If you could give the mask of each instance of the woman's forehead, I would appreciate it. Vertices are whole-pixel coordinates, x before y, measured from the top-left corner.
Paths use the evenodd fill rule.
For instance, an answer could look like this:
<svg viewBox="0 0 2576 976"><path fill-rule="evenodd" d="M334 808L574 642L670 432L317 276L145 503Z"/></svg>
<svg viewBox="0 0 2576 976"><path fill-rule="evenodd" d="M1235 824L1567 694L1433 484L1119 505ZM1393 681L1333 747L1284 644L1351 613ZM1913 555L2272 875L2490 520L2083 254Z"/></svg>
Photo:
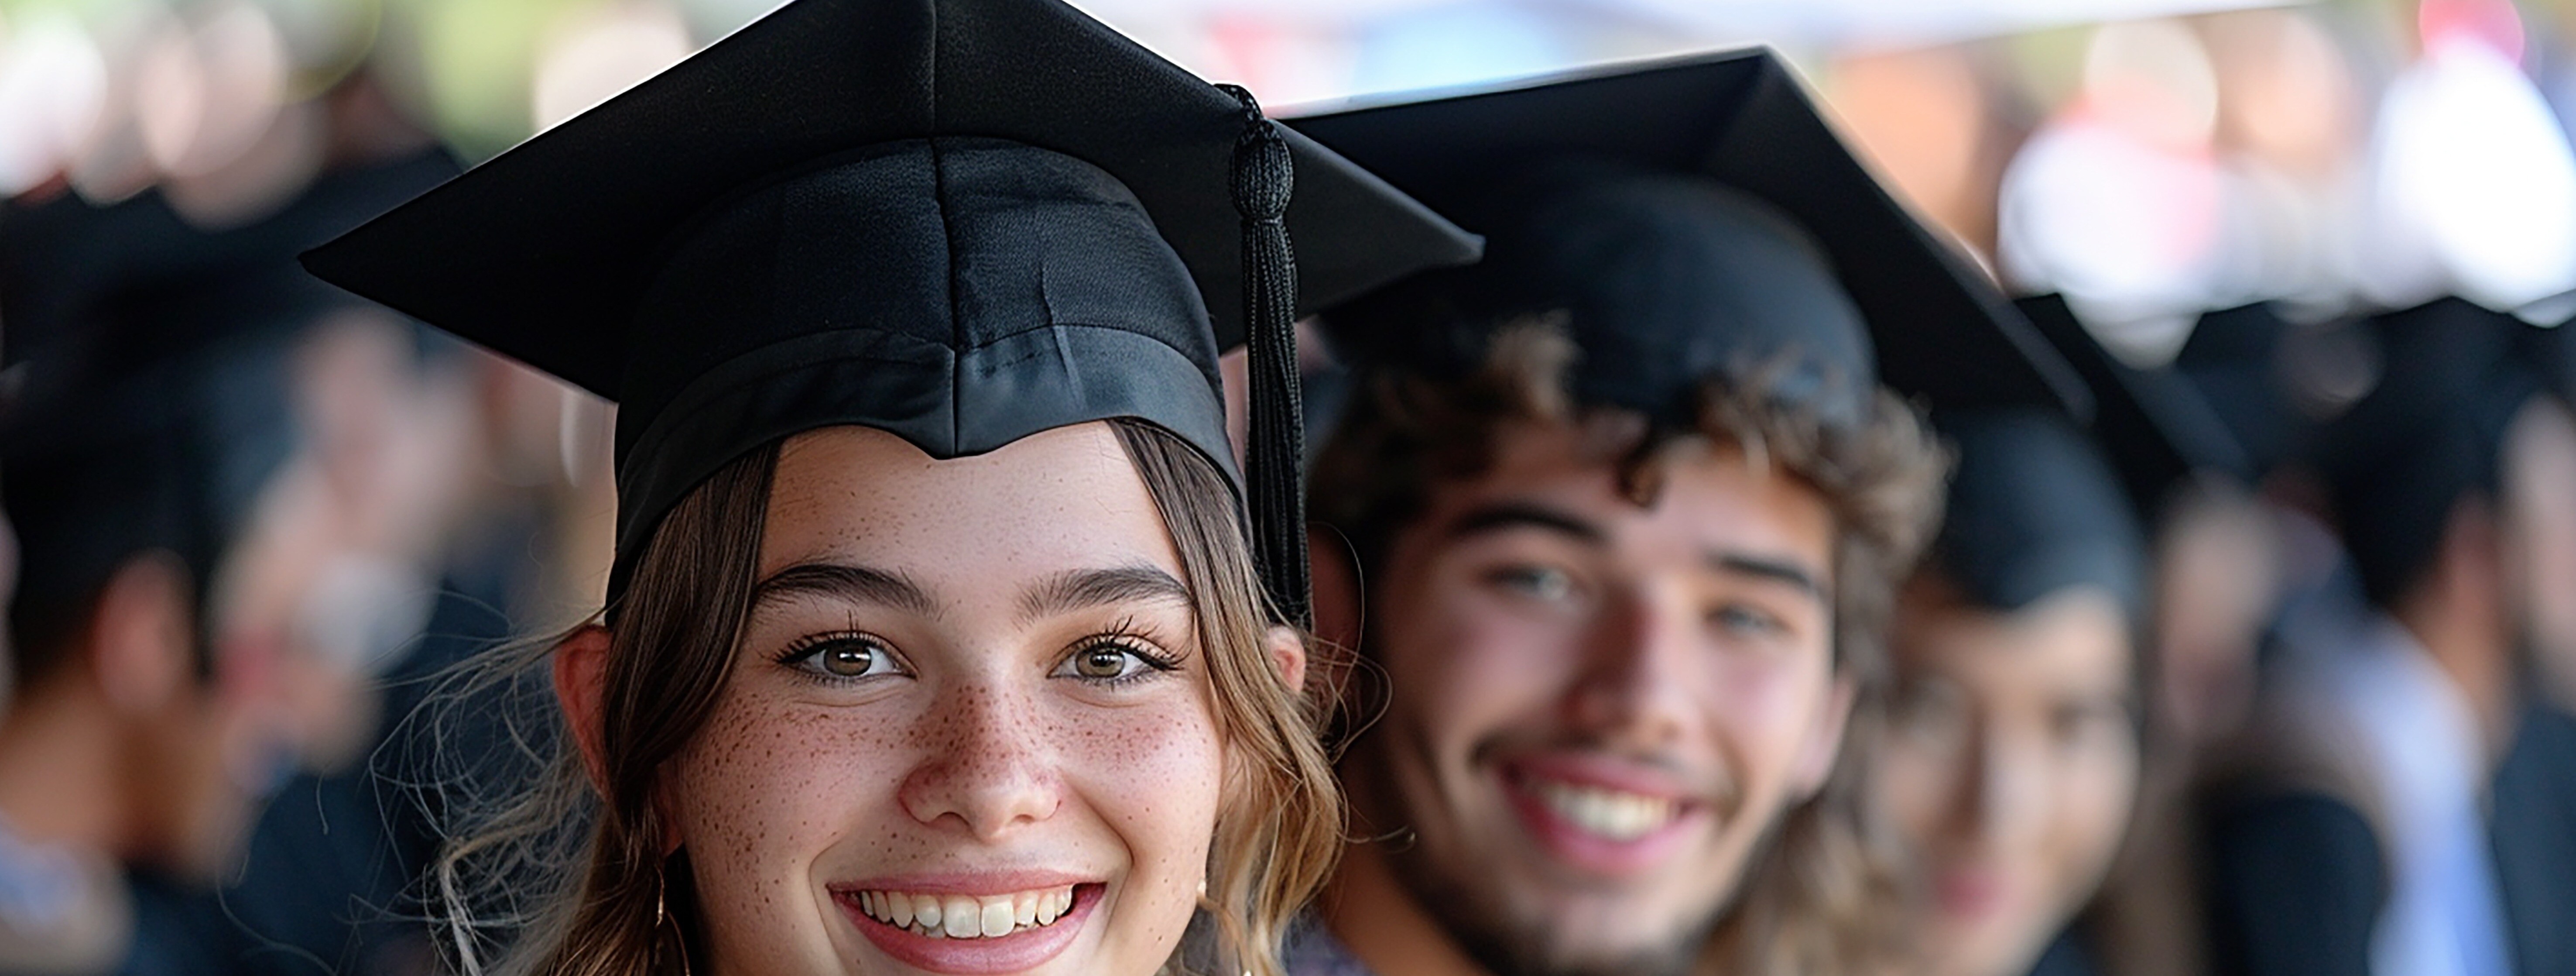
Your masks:
<svg viewBox="0 0 2576 976"><path fill-rule="evenodd" d="M1150 566L1181 576L1178 556L1151 494L1108 424L1095 422L1043 431L982 455L937 461L896 435L865 427L830 427L798 435L783 445L773 483L760 560L762 578L799 563L842 563L903 574L933 589L1006 589L1073 569Z"/></svg>

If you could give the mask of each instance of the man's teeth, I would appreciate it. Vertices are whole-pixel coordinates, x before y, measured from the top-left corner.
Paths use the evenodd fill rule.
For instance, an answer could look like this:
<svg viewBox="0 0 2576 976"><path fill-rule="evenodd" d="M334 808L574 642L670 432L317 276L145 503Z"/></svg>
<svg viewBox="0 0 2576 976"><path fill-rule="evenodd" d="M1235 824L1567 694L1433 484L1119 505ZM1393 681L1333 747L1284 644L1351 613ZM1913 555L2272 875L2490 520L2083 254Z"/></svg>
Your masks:
<svg viewBox="0 0 2576 976"><path fill-rule="evenodd" d="M1666 825L1678 813L1678 804L1671 800L1639 794L1533 779L1532 791L1556 816L1586 832L1619 841L1634 840Z"/></svg>
<svg viewBox="0 0 2576 976"><path fill-rule="evenodd" d="M991 896L938 895L883 891L861 891L856 894L857 904L869 917L929 938L993 938L1052 924L1071 909L1074 897L1071 885L1060 888Z"/></svg>

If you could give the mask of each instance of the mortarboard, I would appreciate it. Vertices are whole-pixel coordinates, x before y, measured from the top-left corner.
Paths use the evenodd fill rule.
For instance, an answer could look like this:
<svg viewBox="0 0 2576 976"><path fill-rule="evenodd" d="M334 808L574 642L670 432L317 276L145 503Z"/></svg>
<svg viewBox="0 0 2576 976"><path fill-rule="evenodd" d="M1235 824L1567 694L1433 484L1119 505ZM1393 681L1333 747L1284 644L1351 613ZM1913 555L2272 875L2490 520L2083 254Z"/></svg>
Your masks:
<svg viewBox="0 0 2576 976"><path fill-rule="evenodd" d="M2378 343L2383 370L2371 390L2317 434L2315 462L2328 488L2339 535L2368 596L2377 605L2390 608L2435 560L2453 508L2464 498L2497 491L2505 434L2520 407L2546 388L2545 366L2530 357L2534 328L2508 314L2491 311L2453 296L2373 317L2364 326Z"/></svg>
<svg viewBox="0 0 2576 976"><path fill-rule="evenodd" d="M2203 313L2169 367L2200 393L2246 455L2251 480L2259 480L2274 468L2306 455L2320 419L2303 398L2292 362L2314 343L2301 344L2297 327L2287 320L2273 304L2266 302Z"/></svg>
<svg viewBox="0 0 2576 976"><path fill-rule="evenodd" d="M938 458L984 453L1041 430L1118 416L1149 420L1189 442L1235 479L1214 362L1221 347L1251 343L1254 429L1245 488L1262 575L1283 615L1302 620L1305 595L1292 316L1423 268L1473 261L1477 241L1372 176L1261 117L1248 95L1204 82L1057 0L797 0L651 79L306 257L315 274L618 401L618 527L611 606L664 513L718 467L760 445L819 426L860 425L891 431Z"/></svg>
<svg viewBox="0 0 2576 976"><path fill-rule="evenodd" d="M1673 418L1704 379L1724 369L1764 368L1779 374L1786 395L1817 397L1827 416L1861 416L1880 378L1899 391L1952 407L2031 405L2087 413L2081 382L1987 280L1906 212L1837 137L1783 62L1758 48L1545 79L1499 90L1290 119L1288 123L1488 238L1488 258L1478 267L1428 274L1327 313L1332 335L1352 358L1442 371L1472 367L1494 325L1521 314L1561 310L1582 358L1572 382L1577 397Z"/></svg>
<svg viewBox="0 0 2576 976"><path fill-rule="evenodd" d="M457 172L445 155L430 153L376 166L327 173L287 208L247 225L209 232L190 225L156 191L104 208L65 194L43 204L0 209L0 315L9 321L13 395L0 424L1 493L18 534L23 572L11 623L21 636L48 643L86 611L92 597L120 566L146 550L168 550L194 575L200 599L259 495L298 444L291 360L308 326L362 303L303 274L295 255Z"/></svg>
<svg viewBox="0 0 2576 976"><path fill-rule="evenodd" d="M2090 430L2121 481L2142 524L2152 524L2174 486L2195 472L2216 472L2251 484L2256 471L2221 417L2188 380L2167 368L2139 369L2117 359L2082 324L2061 296L2053 294L2016 299L2015 305L2084 380L2096 406Z"/></svg>
<svg viewBox="0 0 2576 976"><path fill-rule="evenodd" d="M1930 562L1976 605L2010 611L2073 586L2095 586L2116 598L2134 624L2146 614L2145 549L2131 500L2101 449L2062 414L2030 407L1937 412L1934 420L1958 454L1940 534L1931 549Z"/></svg>

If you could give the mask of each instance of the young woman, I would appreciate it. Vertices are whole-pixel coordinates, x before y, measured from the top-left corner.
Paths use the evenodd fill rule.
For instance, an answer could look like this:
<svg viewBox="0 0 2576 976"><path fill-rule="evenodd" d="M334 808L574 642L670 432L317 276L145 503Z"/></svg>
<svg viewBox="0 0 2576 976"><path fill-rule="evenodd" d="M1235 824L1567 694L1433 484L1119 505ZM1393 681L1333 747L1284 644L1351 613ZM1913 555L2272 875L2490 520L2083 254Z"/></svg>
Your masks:
<svg viewBox="0 0 2576 976"><path fill-rule="evenodd" d="M1933 976L2013 976L2091 972L2081 947L2058 936L2100 887L2127 830L2141 770L2136 633L2143 605L2143 552L2123 489L2091 443L2060 416L2029 412L1956 415L1943 423L1959 454L1947 517L1930 562L1900 593L1891 642L1897 680L1874 778L1875 798L1898 831L1924 882L1911 932L1919 941L1915 971Z"/></svg>
<svg viewBox="0 0 2576 976"><path fill-rule="evenodd" d="M1301 695L1302 553L1248 543L1237 498L1251 499L1255 539L1302 538L1295 483L1294 313L1421 267L1473 259L1474 241L1347 165L1271 127L1245 96L1208 86L1054 0L799 0L659 77L307 257L323 276L619 400L619 543L604 617L554 644L549 661L566 744L556 791L530 792L455 847L434 880L459 964L482 972L492 925L525 922L501 969L538 973L1155 973L1170 968L1186 927L1203 915L1223 971L1273 973L1280 925L1326 874L1341 806ZM1216 381L1216 351L1248 333L1255 351L1251 476L1235 478ZM1285 247L1292 228L1309 261L1300 290ZM515 887L479 899L476 878Z"/></svg>

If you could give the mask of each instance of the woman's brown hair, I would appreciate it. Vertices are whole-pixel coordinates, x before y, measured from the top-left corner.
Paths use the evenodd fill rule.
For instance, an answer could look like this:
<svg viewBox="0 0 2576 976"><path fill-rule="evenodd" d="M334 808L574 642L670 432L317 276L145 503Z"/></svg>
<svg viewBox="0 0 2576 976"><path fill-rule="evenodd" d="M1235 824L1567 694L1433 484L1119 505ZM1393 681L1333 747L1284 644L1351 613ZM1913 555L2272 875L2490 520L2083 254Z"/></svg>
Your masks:
<svg viewBox="0 0 2576 976"><path fill-rule="evenodd" d="M507 737L533 765L470 761L447 789L468 799L431 874L427 902L451 960L462 972L541 976L620 976L681 971L685 937L696 916L683 852L671 857L650 801L661 767L695 735L720 699L748 615L778 447L774 444L732 461L683 500L658 527L620 604L607 610L610 639L600 734L602 786L595 790L550 698L533 707L489 707L494 699L528 699L542 689L554 642L522 646L456 678L440 700L475 703L473 721L509 723ZM1181 439L1145 422L1112 419L1109 424L1155 501L1179 556L1229 762L1203 903L1225 971L1281 976L1277 950L1289 918L1322 887L1339 851L1344 802L1315 730L1324 719L1322 699L1286 686L1268 649L1269 611L1254 573L1230 487L1213 463ZM534 787L506 783L533 769Z"/></svg>
<svg viewBox="0 0 2576 976"><path fill-rule="evenodd" d="M1736 446L1754 461L1814 488L1835 516L1833 659L1837 673L1860 691L1834 774L1819 796L1791 810L1741 881L1735 902L1709 939L1703 968L1738 975L1881 972L1903 948L1887 920L1904 897L1902 865L1894 840L1870 810L1858 781L1878 717L1888 658L1883 641L1895 591L1925 547L1940 513L1947 459L1914 408L1881 391L1859 423L1828 423L1802 401L1775 394L1775 371L1755 362L1702 379L1694 422L1663 428L1624 411L1575 403L1566 383L1578 350L1552 316L1532 316L1497 329L1480 369L1458 377L1434 377L1387 369L1365 374L1341 427L1318 458L1312 483L1312 517L1346 532L1367 579L1397 535L1423 512L1436 485L1475 478L1489 468L1507 426L1530 422L1583 424L1633 500L1651 503L1667 448L1686 439ZM1347 714L1374 714L1365 700Z"/></svg>

